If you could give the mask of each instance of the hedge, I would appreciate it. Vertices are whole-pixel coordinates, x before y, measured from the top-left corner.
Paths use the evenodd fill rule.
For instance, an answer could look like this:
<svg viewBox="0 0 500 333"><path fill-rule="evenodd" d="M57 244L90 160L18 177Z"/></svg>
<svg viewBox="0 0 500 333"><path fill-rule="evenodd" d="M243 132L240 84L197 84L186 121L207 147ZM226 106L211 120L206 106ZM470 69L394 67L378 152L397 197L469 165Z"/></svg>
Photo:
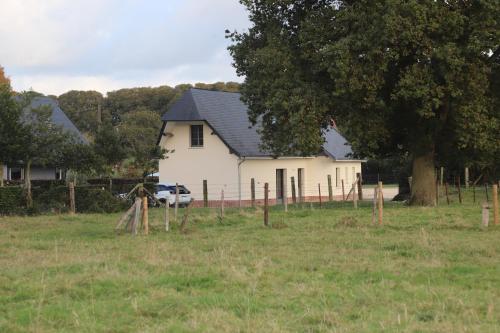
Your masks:
<svg viewBox="0 0 500 333"><path fill-rule="evenodd" d="M20 187L0 187L0 215L6 215L19 214L23 213L25 205L25 197L23 189Z"/></svg>
<svg viewBox="0 0 500 333"><path fill-rule="evenodd" d="M32 192L33 196L33 207L29 209L26 208L25 201L25 193L23 187L6 187L0 188L0 215L25 214L36 214L48 212L69 212L69 195L67 186L51 186L49 187L34 187ZM76 209L78 213L108 213L117 212L126 209L128 204L125 200L115 197L108 191L100 186L77 186L75 190Z"/></svg>

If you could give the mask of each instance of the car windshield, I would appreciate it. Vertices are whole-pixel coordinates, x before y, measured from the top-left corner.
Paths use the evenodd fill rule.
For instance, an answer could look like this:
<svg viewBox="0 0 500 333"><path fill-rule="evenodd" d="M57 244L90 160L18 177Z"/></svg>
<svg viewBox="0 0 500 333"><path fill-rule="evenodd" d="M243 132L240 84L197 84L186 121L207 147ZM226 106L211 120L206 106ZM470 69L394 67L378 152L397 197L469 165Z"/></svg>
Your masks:
<svg viewBox="0 0 500 333"><path fill-rule="evenodd" d="M156 186L157 192L164 191L168 191L171 193L175 194L176 189L175 186L158 185ZM190 192L187 188L182 185L179 185L179 194L189 194Z"/></svg>
<svg viewBox="0 0 500 333"><path fill-rule="evenodd" d="M163 185L156 185L156 191L158 192L163 191L167 191L169 190L167 186Z"/></svg>

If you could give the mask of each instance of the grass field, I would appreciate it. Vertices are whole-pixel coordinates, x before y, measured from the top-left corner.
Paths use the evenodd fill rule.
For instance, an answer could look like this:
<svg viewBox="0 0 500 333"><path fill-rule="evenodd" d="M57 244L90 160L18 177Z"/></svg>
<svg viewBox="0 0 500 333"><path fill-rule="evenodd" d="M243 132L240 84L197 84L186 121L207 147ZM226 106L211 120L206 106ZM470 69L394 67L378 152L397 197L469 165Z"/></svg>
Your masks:
<svg viewBox="0 0 500 333"><path fill-rule="evenodd" d="M371 227L371 209L367 202L355 212L348 204L322 209L291 209L287 215L275 208L271 213L272 228L263 228L261 211L228 211L226 219L220 224L215 211L193 210L187 234L181 234L174 223L170 233L161 230L162 209L150 210L153 233L149 236L115 235L114 227L119 215L53 215L38 217L0 217L0 332L7 332L301 332L500 332L500 227L480 228L481 212L479 203L472 205L469 196L465 205L456 204L435 208L409 208L400 204L389 204L385 210L385 226Z"/></svg>

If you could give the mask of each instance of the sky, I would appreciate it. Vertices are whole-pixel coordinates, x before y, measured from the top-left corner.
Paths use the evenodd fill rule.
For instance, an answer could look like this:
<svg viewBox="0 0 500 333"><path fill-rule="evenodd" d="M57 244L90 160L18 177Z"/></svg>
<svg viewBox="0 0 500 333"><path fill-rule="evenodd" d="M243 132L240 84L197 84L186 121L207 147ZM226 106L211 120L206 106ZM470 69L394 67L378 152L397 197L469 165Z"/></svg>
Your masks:
<svg viewBox="0 0 500 333"><path fill-rule="evenodd" d="M250 26L245 8L236 0L2 0L0 15L0 64L10 78L15 91L33 90L46 94L59 95L70 90L96 90L102 93L128 87L170 85L201 82L210 83L218 81L241 81L231 64L232 60L227 50L230 41L225 38L225 29L243 31Z"/></svg>

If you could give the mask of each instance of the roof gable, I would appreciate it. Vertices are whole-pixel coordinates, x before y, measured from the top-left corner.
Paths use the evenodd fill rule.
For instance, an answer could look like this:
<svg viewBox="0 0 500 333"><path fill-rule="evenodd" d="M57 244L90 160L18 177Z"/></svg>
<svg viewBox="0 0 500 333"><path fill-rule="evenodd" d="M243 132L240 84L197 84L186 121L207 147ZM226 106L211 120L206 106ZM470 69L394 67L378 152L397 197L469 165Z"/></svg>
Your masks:
<svg viewBox="0 0 500 333"><path fill-rule="evenodd" d="M52 110L51 117L51 122L56 125L61 126L65 130L73 135L80 141L83 143L87 143L88 142L82 134L72 122L66 115L59 106L56 100L48 97L36 97L31 100L29 105L24 110L29 110L47 106Z"/></svg>
<svg viewBox="0 0 500 333"><path fill-rule="evenodd" d="M205 90L193 88L185 92L181 98L176 102L172 106L162 117L163 122L174 121L206 121L226 145L239 156L246 157L268 157L273 155L268 152L262 151L260 147L261 139L258 133L259 124L253 127L248 118L248 107L241 100L241 94L237 93ZM327 155L335 159L342 160L350 159L349 156L352 152L350 147L345 139L334 129L329 129L324 132L325 140L324 149Z"/></svg>

